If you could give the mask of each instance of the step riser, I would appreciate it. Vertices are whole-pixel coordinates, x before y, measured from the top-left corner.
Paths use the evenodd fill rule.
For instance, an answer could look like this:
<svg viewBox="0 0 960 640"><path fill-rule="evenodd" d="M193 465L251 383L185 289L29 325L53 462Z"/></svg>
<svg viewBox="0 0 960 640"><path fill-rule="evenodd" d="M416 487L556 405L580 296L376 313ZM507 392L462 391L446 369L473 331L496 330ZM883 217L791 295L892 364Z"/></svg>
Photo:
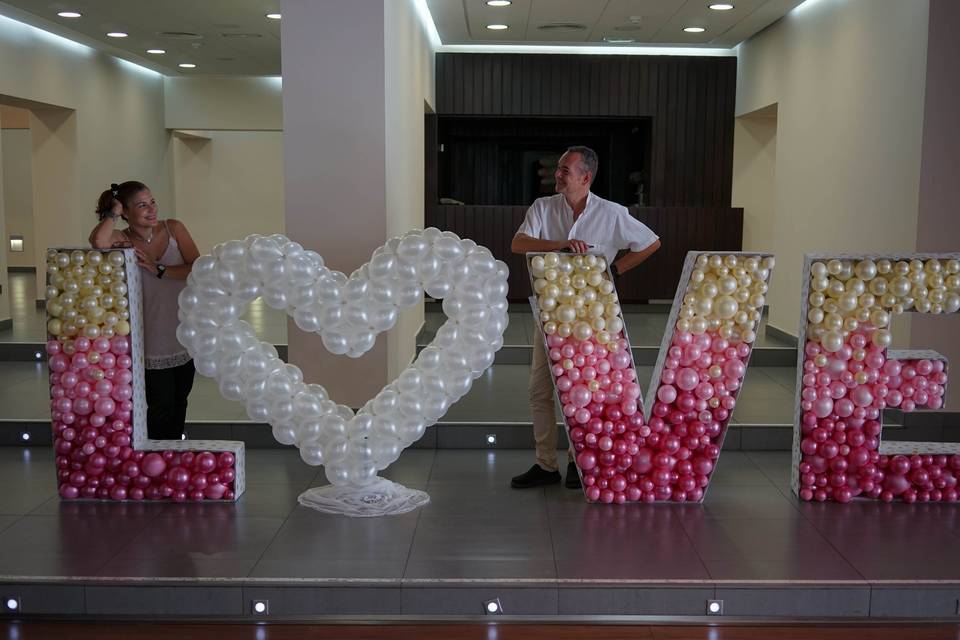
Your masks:
<svg viewBox="0 0 960 640"><path fill-rule="evenodd" d="M526 423L441 423L427 429L425 435L411 448L432 449L533 449L532 424ZM187 435L192 439L241 440L250 448L286 448L274 439L269 425L252 423L206 422L187 422ZM760 451L790 451L792 444L792 425L730 425L724 443L723 450ZM0 422L0 446L52 446L52 438L49 423L37 420L25 421L7 420ZM952 426L933 424L914 424L908 427L888 425L884 432L884 439L894 441L913 441L960 442L960 423L954 421ZM568 447L565 435L561 429L558 448ZM496 444L492 446L487 443L487 435L496 435ZM28 442L21 439L24 432L31 434Z"/></svg>

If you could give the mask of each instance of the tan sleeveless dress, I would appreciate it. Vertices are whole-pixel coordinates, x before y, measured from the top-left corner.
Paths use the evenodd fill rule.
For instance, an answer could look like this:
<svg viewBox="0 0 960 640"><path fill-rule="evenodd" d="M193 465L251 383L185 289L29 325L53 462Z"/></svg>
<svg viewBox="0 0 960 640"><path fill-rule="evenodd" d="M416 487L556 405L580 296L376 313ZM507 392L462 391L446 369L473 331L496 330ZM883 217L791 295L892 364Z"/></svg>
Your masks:
<svg viewBox="0 0 960 640"><path fill-rule="evenodd" d="M185 364L191 359L185 348L177 341L176 332L179 321L177 316L179 293L186 287L186 281L170 278L160 278L145 268L141 267L143 302L143 314L145 361L145 369L167 369ZM168 267L186 264L176 240L163 220L169 240L166 248L158 263Z"/></svg>

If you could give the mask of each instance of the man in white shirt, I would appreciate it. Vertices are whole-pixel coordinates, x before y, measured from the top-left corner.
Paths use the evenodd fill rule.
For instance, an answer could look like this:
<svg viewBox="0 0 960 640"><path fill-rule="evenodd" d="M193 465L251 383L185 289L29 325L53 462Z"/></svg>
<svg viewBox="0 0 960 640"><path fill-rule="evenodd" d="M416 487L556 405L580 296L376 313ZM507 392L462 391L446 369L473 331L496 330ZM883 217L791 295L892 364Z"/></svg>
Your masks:
<svg viewBox="0 0 960 640"><path fill-rule="evenodd" d="M590 249L603 251L615 277L639 265L660 247L660 240L650 229L630 215L624 206L602 199L589 191L597 170L597 154L587 147L575 146L569 148L561 157L555 174L557 195L538 199L529 208L524 221L513 238L510 251L517 253L560 251L583 253ZM511 479L512 488L527 488L558 483L560 479L556 454L558 434L554 403L554 385L547 356L538 329L533 346L534 351L529 386L529 394L536 448L536 463L526 472ZM567 468L566 487L580 488L580 480L571 455ZM614 261L618 251L629 249L619 260Z"/></svg>

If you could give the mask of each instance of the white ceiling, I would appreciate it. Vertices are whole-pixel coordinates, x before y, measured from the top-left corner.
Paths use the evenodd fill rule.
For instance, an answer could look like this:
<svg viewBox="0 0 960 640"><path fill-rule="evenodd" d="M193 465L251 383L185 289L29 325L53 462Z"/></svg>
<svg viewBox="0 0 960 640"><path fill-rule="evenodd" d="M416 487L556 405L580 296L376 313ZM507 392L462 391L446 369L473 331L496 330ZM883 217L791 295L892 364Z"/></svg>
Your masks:
<svg viewBox="0 0 960 640"><path fill-rule="evenodd" d="M508 7L489 7L484 0L427 0L443 45L507 44L519 45L604 45L604 37L632 39L636 42L615 46L667 46L703 48L731 48L781 18L803 0L726 0L735 5L733 10L717 11L708 8L710 0L516 0ZM563 24L581 25L581 29L541 29L542 25ZM507 24L509 29L495 32L485 27L489 24ZM685 33L683 27L705 27L704 33Z"/></svg>
<svg viewBox="0 0 960 640"><path fill-rule="evenodd" d="M266 13L279 12L280 0L3 0L0 4L0 15L7 16L143 65L168 75L279 75L281 71L280 56L280 21L265 18ZM58 18L57 13L66 9L84 14L81 19ZM161 35L164 31L195 34L198 38L178 39ZM130 37L119 39L106 37L108 31L125 31ZM148 48L163 48L168 53L157 56L145 53ZM177 68L180 62L196 63L197 69L188 70Z"/></svg>
<svg viewBox="0 0 960 640"><path fill-rule="evenodd" d="M265 14L280 11L281 0L0 0L1 14L132 61L168 75L277 75L281 74L280 21L266 19ZM486 0L425 0L444 46L479 45L534 45L643 47L732 48L786 14L803 0L730 0L736 7L729 11L709 10L710 0L515 0L506 8L487 7ZM76 10L84 15L78 19L60 18L57 11ZM583 25L579 28L543 30L539 27L561 24ZM634 39L632 43L606 44L604 37ZM130 37L119 39L106 37L108 31L126 31ZM510 25L505 31L489 31L485 25L495 23ZM705 32L697 34L683 32L685 26L705 27ZM147 54L147 48L163 48L168 53L158 56ZM196 69L179 69L181 62L195 63ZM192 36L171 37L164 32L181 32Z"/></svg>

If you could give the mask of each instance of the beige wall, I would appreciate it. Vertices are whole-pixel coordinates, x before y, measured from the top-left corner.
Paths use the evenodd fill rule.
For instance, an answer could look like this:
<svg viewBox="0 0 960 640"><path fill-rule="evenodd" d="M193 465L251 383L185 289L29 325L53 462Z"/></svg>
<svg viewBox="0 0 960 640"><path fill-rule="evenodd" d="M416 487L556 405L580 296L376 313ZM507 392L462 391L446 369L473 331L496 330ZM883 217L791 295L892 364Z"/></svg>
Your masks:
<svg viewBox="0 0 960 640"><path fill-rule="evenodd" d="M9 267L35 267L34 257L33 204L32 181L32 142L29 128L15 129L4 128L0 133L2 140L3 167L2 176L2 198L6 214L3 240ZM25 239L22 253L10 251L9 236L20 235ZM23 110L23 116L29 123L29 113Z"/></svg>
<svg viewBox="0 0 960 640"><path fill-rule="evenodd" d="M744 208L743 249L749 251L772 251L773 242L775 194L777 126L776 104L736 118L734 134L734 149L732 206Z"/></svg>
<svg viewBox="0 0 960 640"><path fill-rule="evenodd" d="M200 78L165 78L164 82L165 125L174 132L170 142L174 198L166 212L186 222L202 253L209 252L216 243L255 234L284 233L282 98L280 78L270 77Z"/></svg>
<svg viewBox="0 0 960 640"><path fill-rule="evenodd" d="M819 0L799 7L767 29L740 45L736 113L740 116L774 103L778 104L773 246L778 261L770 292L770 324L795 335L799 319L800 271L804 252L887 251L909 252L915 248L926 57L928 3L924 0ZM894 327L895 343L904 347L909 339L909 320L901 317Z"/></svg>
<svg viewBox="0 0 960 640"><path fill-rule="evenodd" d="M92 210L97 196L114 181L136 178L148 182L161 201L170 201L171 192L167 163L168 135L164 128L162 78L159 74L0 16L0 102L30 106L33 152L35 256L41 256L49 245L83 245L95 221ZM43 283L43 270L38 271L38 285Z"/></svg>
<svg viewBox="0 0 960 640"><path fill-rule="evenodd" d="M165 126L169 129L226 130L271 130L278 131L282 129L282 83L279 77L189 78L164 77Z"/></svg>
<svg viewBox="0 0 960 640"><path fill-rule="evenodd" d="M960 25L960 4L952 0L931 0L927 64L917 238L917 251L960 253L960 216L957 211L960 200L960 182L957 175L957 154L960 149L960 83L957 78L957 64L960 59L960 43L955 34ZM934 349L948 357L955 377L960 370L960 341L957 337L960 321L959 315L937 316L914 314L912 320L912 347ZM960 385L956 378L947 385L946 409L960 412Z"/></svg>
<svg viewBox="0 0 960 640"><path fill-rule="evenodd" d="M20 108L0 104L0 128L5 129L29 129L29 114L27 110Z"/></svg>
<svg viewBox="0 0 960 640"><path fill-rule="evenodd" d="M412 0L286 0L282 28L286 234L323 255L328 266L348 273L368 260L373 250L392 234L422 222L422 179L423 99L432 94L433 74L428 72L426 35L413 22ZM307 379L323 383L337 400L358 408L387 382L389 374L412 357L417 314L407 314L397 328L362 358L354 360L327 354L318 336L303 334L289 321L287 325L290 360L302 368Z"/></svg>
<svg viewBox="0 0 960 640"><path fill-rule="evenodd" d="M179 218L186 224L202 253L208 253L215 244L233 239L241 239L253 233L265 234L284 233L282 133L277 131L195 131L191 134L174 133L171 140L172 170L175 194L173 202L162 210L162 215Z"/></svg>

